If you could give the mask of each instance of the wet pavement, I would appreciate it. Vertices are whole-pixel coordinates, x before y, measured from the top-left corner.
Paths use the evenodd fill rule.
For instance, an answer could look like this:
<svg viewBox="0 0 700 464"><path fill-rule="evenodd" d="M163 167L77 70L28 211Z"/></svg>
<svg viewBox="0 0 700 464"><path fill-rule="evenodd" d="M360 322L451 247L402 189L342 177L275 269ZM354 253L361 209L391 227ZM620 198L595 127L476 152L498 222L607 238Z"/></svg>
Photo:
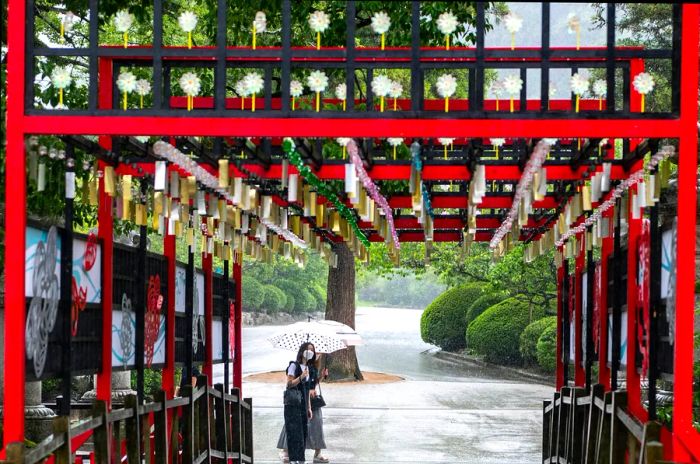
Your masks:
<svg viewBox="0 0 700 464"><path fill-rule="evenodd" d="M363 370L400 375L405 381L382 384L347 383L323 385L324 397L328 405L324 410L324 427L328 449L323 453L335 463L502 463L527 463L539 461L541 456L541 420L542 400L551 396L552 387L513 377L505 377L502 371L435 358L435 348L422 342L419 333L420 311L395 309L358 308L357 329L365 340L365 345L357 348L360 366ZM244 381L244 397L253 397L254 413L255 460L258 464L280 462L275 446L283 423L282 398L284 378L281 374L279 384ZM244 374L283 370L294 354L271 348L266 338L278 331L280 327L267 326L243 329ZM310 463L313 451L306 454Z"/></svg>

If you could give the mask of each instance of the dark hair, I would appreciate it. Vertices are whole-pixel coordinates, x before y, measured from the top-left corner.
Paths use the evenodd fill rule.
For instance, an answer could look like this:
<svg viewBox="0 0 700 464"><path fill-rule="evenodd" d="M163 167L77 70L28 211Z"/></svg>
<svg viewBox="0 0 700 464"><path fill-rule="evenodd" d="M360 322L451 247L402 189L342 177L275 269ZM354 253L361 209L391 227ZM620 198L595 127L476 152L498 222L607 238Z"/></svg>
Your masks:
<svg viewBox="0 0 700 464"><path fill-rule="evenodd" d="M297 354L296 361L297 363L301 364L304 359L304 351L306 351L307 350L309 346L314 346L314 355L312 359L308 360L307 359L307 364L311 364L316 362L317 359L314 344L310 342L306 342L301 345Z"/></svg>

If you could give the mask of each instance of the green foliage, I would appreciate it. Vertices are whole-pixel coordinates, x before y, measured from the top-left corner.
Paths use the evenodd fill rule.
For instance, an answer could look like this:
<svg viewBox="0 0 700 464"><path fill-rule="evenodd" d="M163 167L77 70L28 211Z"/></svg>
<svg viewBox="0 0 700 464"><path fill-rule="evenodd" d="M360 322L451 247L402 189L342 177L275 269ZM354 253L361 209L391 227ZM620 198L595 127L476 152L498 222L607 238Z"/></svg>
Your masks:
<svg viewBox="0 0 700 464"><path fill-rule="evenodd" d="M483 285L472 283L450 289L438 296L424 311L421 318L421 336L424 341L438 346L445 350L454 351L465 348L465 339L466 313L470 305L474 301L482 294Z"/></svg>
<svg viewBox="0 0 700 464"><path fill-rule="evenodd" d="M316 301L316 311L325 311L326 306L327 294L326 290L319 285L312 285L307 289L312 295Z"/></svg>
<svg viewBox="0 0 700 464"><path fill-rule="evenodd" d="M549 316L530 323L523 332L520 337L520 352L523 360L526 364L531 365L537 363L537 344L544 330L552 326L556 327L557 320L557 316Z"/></svg>
<svg viewBox="0 0 700 464"><path fill-rule="evenodd" d="M542 333L537 342L536 348L538 365L548 372L554 372L556 369L556 346L557 330L556 323L546 328Z"/></svg>
<svg viewBox="0 0 700 464"><path fill-rule="evenodd" d="M285 293L274 285L263 285L263 292L264 296L261 308L265 310L269 313L276 313L283 310L285 308L287 297L286 299Z"/></svg>
<svg viewBox="0 0 700 464"><path fill-rule="evenodd" d="M445 291L445 286L439 282L437 276L431 272L427 272L418 276L413 274L403 275L397 275L392 278L385 278L372 273L359 273L356 285L358 298L361 303L367 305L423 309L441 293Z"/></svg>
<svg viewBox="0 0 700 464"><path fill-rule="evenodd" d="M279 287L289 298L289 295L293 295L293 306L287 305L287 309L292 312L299 314L303 313L316 311L318 304L316 299L307 288L296 282L291 280L283 279L284 280L275 281L277 287Z"/></svg>
<svg viewBox="0 0 700 464"><path fill-rule="evenodd" d="M483 355L485 360L502 364L518 364L522 361L519 349L519 337L529 323L544 316L544 310L538 305L531 305L523 299L512 297L489 308L470 324L467 331L470 347L476 354Z"/></svg>
<svg viewBox="0 0 700 464"><path fill-rule="evenodd" d="M162 389L162 371L154 369L146 368L144 371L144 394L147 401L153 401L157 392ZM131 370L131 388L136 391L137 388L137 370Z"/></svg>
<svg viewBox="0 0 700 464"><path fill-rule="evenodd" d="M467 326L479 316L488 308L508 298L506 293L499 291L493 292L486 292L472 303L467 312L466 319Z"/></svg>
<svg viewBox="0 0 700 464"><path fill-rule="evenodd" d="M257 311L261 309L265 296L264 287L259 281L252 277L243 275L242 278L242 308L248 311Z"/></svg>
<svg viewBox="0 0 700 464"><path fill-rule="evenodd" d="M284 308L285 312L289 313L293 312L295 307L296 301L295 297L291 294L287 293L285 294L286 298L286 302Z"/></svg>

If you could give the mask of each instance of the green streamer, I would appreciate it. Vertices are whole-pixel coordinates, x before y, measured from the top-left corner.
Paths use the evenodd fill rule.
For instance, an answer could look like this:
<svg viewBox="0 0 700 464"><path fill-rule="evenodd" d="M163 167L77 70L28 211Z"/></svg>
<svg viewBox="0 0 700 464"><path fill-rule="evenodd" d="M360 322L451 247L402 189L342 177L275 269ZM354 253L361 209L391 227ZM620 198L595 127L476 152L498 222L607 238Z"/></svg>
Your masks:
<svg viewBox="0 0 700 464"><path fill-rule="evenodd" d="M351 226L360 242L369 248L371 244L366 236L359 227L357 223L356 217L353 213L352 209L346 206L331 189L326 183L322 181L313 173L309 167L304 164L292 141L288 139L285 139L282 146L292 164L296 167L302 177L320 194L332 202L338 212L348 223Z"/></svg>

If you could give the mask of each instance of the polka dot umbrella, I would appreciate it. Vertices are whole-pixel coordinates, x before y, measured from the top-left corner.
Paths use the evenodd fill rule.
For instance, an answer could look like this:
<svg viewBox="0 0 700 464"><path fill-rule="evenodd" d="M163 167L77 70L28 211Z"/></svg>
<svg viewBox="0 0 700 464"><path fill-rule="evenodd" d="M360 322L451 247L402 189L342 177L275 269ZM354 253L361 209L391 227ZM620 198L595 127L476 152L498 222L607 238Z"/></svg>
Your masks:
<svg viewBox="0 0 700 464"><path fill-rule="evenodd" d="M324 325L319 322L314 321L312 322L300 322L287 326L284 330L267 339L274 347L292 351L297 351L302 343L311 342L314 346L317 353L330 353L344 349L348 346L343 339L344 334L338 334L335 326L329 325Z"/></svg>

